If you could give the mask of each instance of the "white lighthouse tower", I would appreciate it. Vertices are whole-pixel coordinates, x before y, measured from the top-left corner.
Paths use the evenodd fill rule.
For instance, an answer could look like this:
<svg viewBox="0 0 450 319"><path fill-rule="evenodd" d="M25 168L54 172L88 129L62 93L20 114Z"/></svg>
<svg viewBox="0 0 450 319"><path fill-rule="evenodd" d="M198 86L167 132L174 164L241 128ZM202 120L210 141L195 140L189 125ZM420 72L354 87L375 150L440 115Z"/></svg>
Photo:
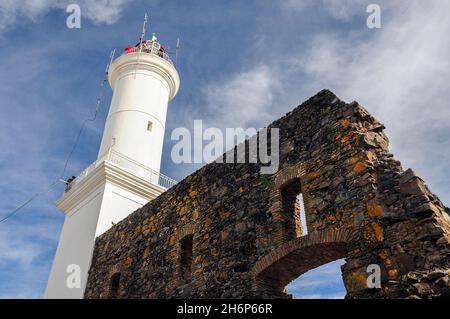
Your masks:
<svg viewBox="0 0 450 319"><path fill-rule="evenodd" d="M85 169L78 177L71 181L62 197L55 204L65 215L65 220L45 293L45 298L82 298L83 296L96 238L137 209L158 196L173 185L174 181L160 173L161 160L168 102L174 98L179 88L180 82L177 71L165 50L154 35L151 40L144 40L144 31L137 46L127 48L124 53L111 64L108 74L108 80L113 90L113 95L97 160Z"/></svg>

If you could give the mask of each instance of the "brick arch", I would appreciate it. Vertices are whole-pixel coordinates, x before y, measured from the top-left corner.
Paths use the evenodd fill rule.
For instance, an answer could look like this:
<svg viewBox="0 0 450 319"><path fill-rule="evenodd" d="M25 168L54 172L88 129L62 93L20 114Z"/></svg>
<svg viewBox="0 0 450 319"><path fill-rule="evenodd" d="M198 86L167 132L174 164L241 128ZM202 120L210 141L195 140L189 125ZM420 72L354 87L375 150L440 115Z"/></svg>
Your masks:
<svg viewBox="0 0 450 319"><path fill-rule="evenodd" d="M252 269L252 275L254 282L254 289L261 292L266 297L287 297L283 291L286 286L292 281L308 271L338 259L348 256L351 245L357 241L357 233L353 231L345 229L327 229L329 230L315 231L307 235L293 240L282 245L259 260Z"/></svg>

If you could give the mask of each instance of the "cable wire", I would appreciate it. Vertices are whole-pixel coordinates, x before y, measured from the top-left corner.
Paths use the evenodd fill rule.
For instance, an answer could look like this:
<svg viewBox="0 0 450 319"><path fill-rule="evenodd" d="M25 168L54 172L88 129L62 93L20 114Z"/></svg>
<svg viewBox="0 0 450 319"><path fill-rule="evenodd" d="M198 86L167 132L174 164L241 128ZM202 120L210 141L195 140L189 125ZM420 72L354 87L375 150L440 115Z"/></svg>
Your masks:
<svg viewBox="0 0 450 319"><path fill-rule="evenodd" d="M39 196L44 195L46 194L58 184L59 180L56 180L46 188L40 192L39 192L35 194L29 199L25 202L16 208L6 216L4 218L0 219L0 223L2 223L7 220L11 217L13 216L20 210L26 206Z"/></svg>
<svg viewBox="0 0 450 319"><path fill-rule="evenodd" d="M81 136L88 122L93 122L96 120L100 107L104 92L104 88L105 84L108 80L109 68L114 58L115 50L113 50L110 55L110 61L106 68L105 73L105 77L101 83L100 88L99 94L96 99L96 106L95 111L92 118L89 118L85 120L79 130L73 146L66 160L60 177L53 182L47 187L42 191L35 194L4 217L0 220L0 224L7 220L13 216L18 212L29 204L38 197L42 195L46 194L56 186L60 182L65 182L64 177L70 160L78 145Z"/></svg>
<svg viewBox="0 0 450 319"><path fill-rule="evenodd" d="M60 176L60 178L64 178L64 175L67 169L68 164L70 160L78 145L81 136L88 122L93 122L96 120L99 110L101 104L100 103L103 96L103 91L104 85L107 81L106 77L101 83L101 87L100 92L96 99L96 108L93 117L85 120L80 128L79 132L78 133L74 144L65 162L65 163L64 167Z"/></svg>

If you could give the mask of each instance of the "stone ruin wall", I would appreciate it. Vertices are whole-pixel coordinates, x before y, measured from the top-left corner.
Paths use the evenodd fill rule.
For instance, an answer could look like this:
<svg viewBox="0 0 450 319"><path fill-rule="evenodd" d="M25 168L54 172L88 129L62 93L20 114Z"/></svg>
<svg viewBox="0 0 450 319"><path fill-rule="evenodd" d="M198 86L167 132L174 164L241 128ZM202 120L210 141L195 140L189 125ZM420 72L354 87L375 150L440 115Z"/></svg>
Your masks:
<svg viewBox="0 0 450 319"><path fill-rule="evenodd" d="M323 90L268 127L280 129L280 169L275 175L260 175L260 164L208 164L154 200L135 212L97 239L84 298L289 298L284 289L286 285L310 269L341 258L347 258L341 274L349 298L430 298L450 295L450 224L449 211L412 170L403 171L401 165L388 150L388 139L383 132L384 127L356 102L348 104L337 98L331 91ZM381 265L382 289L367 288L367 266L371 264ZM298 214L306 214L308 235L303 236ZM300 211L294 200L299 193L303 195L306 211Z"/></svg>

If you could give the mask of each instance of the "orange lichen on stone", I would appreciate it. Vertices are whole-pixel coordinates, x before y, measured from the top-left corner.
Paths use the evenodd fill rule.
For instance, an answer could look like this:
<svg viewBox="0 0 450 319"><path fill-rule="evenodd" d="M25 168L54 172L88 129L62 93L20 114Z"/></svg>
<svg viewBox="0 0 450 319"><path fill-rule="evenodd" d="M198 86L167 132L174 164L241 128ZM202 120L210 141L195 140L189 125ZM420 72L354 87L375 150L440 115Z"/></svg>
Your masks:
<svg viewBox="0 0 450 319"><path fill-rule="evenodd" d="M177 240L175 236L173 235L170 236L168 241L170 246L172 246L176 244Z"/></svg>
<svg viewBox="0 0 450 319"><path fill-rule="evenodd" d="M199 212L198 210L194 210L194 212L192 214L192 218L194 221L198 220L199 216Z"/></svg>
<svg viewBox="0 0 450 319"><path fill-rule="evenodd" d="M359 156L353 156L350 160L351 163L354 164L358 163L360 160Z"/></svg>
<svg viewBox="0 0 450 319"><path fill-rule="evenodd" d="M212 223L212 220L210 218L206 218L205 221L205 227L209 227Z"/></svg>
<svg viewBox="0 0 450 319"><path fill-rule="evenodd" d="M396 269L392 269L388 271L388 277L390 280L395 279L398 277L398 270Z"/></svg>
<svg viewBox="0 0 450 319"><path fill-rule="evenodd" d="M181 216L185 215L187 212L187 208L186 206L182 206L177 208L178 212L180 215Z"/></svg>
<svg viewBox="0 0 450 319"><path fill-rule="evenodd" d="M150 247L147 247L144 251L143 255L143 259L149 258L148 257L150 254Z"/></svg>
<svg viewBox="0 0 450 319"><path fill-rule="evenodd" d="M352 132L349 133L341 139L341 143L343 143L343 144L349 141L355 134Z"/></svg>
<svg viewBox="0 0 450 319"><path fill-rule="evenodd" d="M375 236L378 241L383 241L384 239L384 235L383 231L380 226L376 223L371 223L374 233Z"/></svg>
<svg viewBox="0 0 450 319"><path fill-rule="evenodd" d="M380 259L384 260L387 259L388 255L388 252L386 250L382 250L379 254Z"/></svg>
<svg viewBox="0 0 450 319"><path fill-rule="evenodd" d="M368 204L367 207L367 211L369 216L372 217L377 217L381 215L382 213L382 206L377 204Z"/></svg>
<svg viewBox="0 0 450 319"><path fill-rule="evenodd" d="M352 172L359 173L365 170L367 166L366 165L365 163L359 162L354 166L353 170L354 171Z"/></svg>
<svg viewBox="0 0 450 319"><path fill-rule="evenodd" d="M241 186L239 189L239 192L242 193L245 191L244 187Z"/></svg>
<svg viewBox="0 0 450 319"><path fill-rule="evenodd" d="M199 267L200 268L196 268L194 271L195 274L198 274L203 272L203 269Z"/></svg>
<svg viewBox="0 0 450 319"><path fill-rule="evenodd" d="M348 135L346 136L344 136L341 140L342 143L345 143L352 137Z"/></svg>
<svg viewBox="0 0 450 319"><path fill-rule="evenodd" d="M133 263L133 259L130 255L129 258L128 256L125 262L125 265L128 267L132 265Z"/></svg>
<svg viewBox="0 0 450 319"><path fill-rule="evenodd" d="M197 191L194 190L190 192L189 195L191 198L197 196L198 192L197 194Z"/></svg>
<svg viewBox="0 0 450 319"><path fill-rule="evenodd" d="M320 173L318 171L314 171L316 172L313 172L309 174L308 173L308 178L310 179L314 179L320 176Z"/></svg>
<svg viewBox="0 0 450 319"><path fill-rule="evenodd" d="M358 270L356 271L351 273L344 279L344 283L348 291L354 291L361 290L367 288L367 276L362 270Z"/></svg>

